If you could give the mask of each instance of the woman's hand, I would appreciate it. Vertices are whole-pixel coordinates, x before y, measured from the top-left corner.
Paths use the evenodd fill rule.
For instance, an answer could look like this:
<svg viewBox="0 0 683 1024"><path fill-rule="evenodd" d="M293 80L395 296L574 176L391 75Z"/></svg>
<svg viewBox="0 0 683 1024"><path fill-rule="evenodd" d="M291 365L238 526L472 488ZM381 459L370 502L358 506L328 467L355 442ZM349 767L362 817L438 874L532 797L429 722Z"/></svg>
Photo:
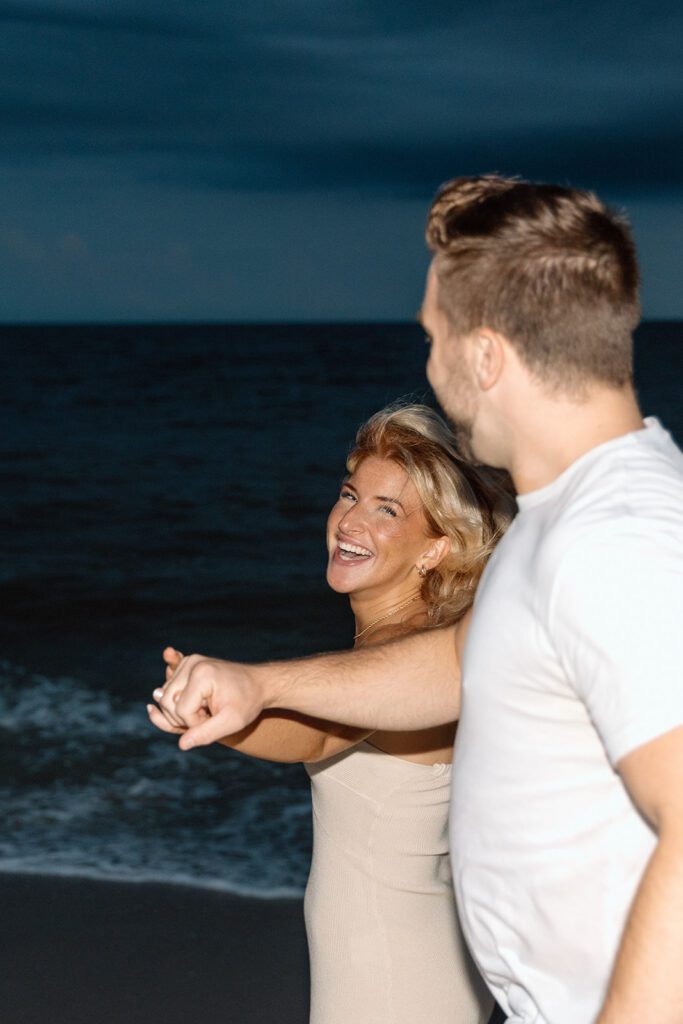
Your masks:
<svg viewBox="0 0 683 1024"><path fill-rule="evenodd" d="M184 656L181 652L169 646L170 647L165 648L162 654L163 659L166 665L166 671L165 678L167 682L171 679L174 673L179 666Z"/></svg>

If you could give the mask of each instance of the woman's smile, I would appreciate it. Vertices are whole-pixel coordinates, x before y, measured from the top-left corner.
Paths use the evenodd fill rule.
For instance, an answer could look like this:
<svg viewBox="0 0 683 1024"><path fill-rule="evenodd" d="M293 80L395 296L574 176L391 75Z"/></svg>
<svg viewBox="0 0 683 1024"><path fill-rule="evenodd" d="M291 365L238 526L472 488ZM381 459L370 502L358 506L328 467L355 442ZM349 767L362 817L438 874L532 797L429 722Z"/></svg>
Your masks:
<svg viewBox="0 0 683 1024"><path fill-rule="evenodd" d="M374 557L373 552L368 549L348 541L339 536L337 538L337 545L333 555L336 560L348 564L361 564Z"/></svg>

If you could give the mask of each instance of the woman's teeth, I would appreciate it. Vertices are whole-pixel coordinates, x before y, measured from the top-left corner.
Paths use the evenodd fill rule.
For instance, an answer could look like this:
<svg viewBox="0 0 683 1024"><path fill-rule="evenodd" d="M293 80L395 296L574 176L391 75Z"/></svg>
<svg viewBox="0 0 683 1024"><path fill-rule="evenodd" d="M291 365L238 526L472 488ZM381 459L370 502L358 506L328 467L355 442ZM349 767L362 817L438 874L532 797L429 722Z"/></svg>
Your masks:
<svg viewBox="0 0 683 1024"><path fill-rule="evenodd" d="M338 542L339 557L343 560L352 561L359 559L366 559L372 557L372 552L364 548L346 543Z"/></svg>

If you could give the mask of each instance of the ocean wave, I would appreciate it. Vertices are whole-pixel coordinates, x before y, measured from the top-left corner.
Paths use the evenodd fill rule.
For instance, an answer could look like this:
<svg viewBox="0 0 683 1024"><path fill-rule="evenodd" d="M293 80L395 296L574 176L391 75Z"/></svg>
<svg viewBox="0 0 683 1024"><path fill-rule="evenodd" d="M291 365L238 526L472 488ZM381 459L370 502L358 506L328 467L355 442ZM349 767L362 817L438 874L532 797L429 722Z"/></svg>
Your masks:
<svg viewBox="0 0 683 1024"><path fill-rule="evenodd" d="M0 719L3 736L0 757L5 783L0 788L6 826L0 839L0 869L137 881L160 881L194 885L250 895L301 894L310 857L310 796L302 767L252 760L220 746L186 753L179 751L174 737L156 732L148 721L143 707L74 679L37 675L4 661L0 666Z"/></svg>
<svg viewBox="0 0 683 1024"><path fill-rule="evenodd" d="M149 734L148 724L138 707L118 703L104 690L95 690L79 680L69 677L52 678L34 673L5 661L0 661L0 727L7 732L23 733L27 730L50 734L57 742L60 735L73 735L92 739Z"/></svg>

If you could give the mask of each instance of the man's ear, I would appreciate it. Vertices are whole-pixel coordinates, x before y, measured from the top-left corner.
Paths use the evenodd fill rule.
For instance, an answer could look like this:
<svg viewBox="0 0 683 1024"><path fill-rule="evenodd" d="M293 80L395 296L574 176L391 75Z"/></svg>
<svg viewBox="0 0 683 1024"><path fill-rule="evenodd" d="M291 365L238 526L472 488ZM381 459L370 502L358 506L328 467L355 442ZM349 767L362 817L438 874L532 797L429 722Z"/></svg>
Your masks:
<svg viewBox="0 0 683 1024"><path fill-rule="evenodd" d="M470 343L471 347L471 363L475 379L481 391L487 391L496 384L502 374L505 363L505 343L503 337L497 332L487 328L480 328L471 335Z"/></svg>

